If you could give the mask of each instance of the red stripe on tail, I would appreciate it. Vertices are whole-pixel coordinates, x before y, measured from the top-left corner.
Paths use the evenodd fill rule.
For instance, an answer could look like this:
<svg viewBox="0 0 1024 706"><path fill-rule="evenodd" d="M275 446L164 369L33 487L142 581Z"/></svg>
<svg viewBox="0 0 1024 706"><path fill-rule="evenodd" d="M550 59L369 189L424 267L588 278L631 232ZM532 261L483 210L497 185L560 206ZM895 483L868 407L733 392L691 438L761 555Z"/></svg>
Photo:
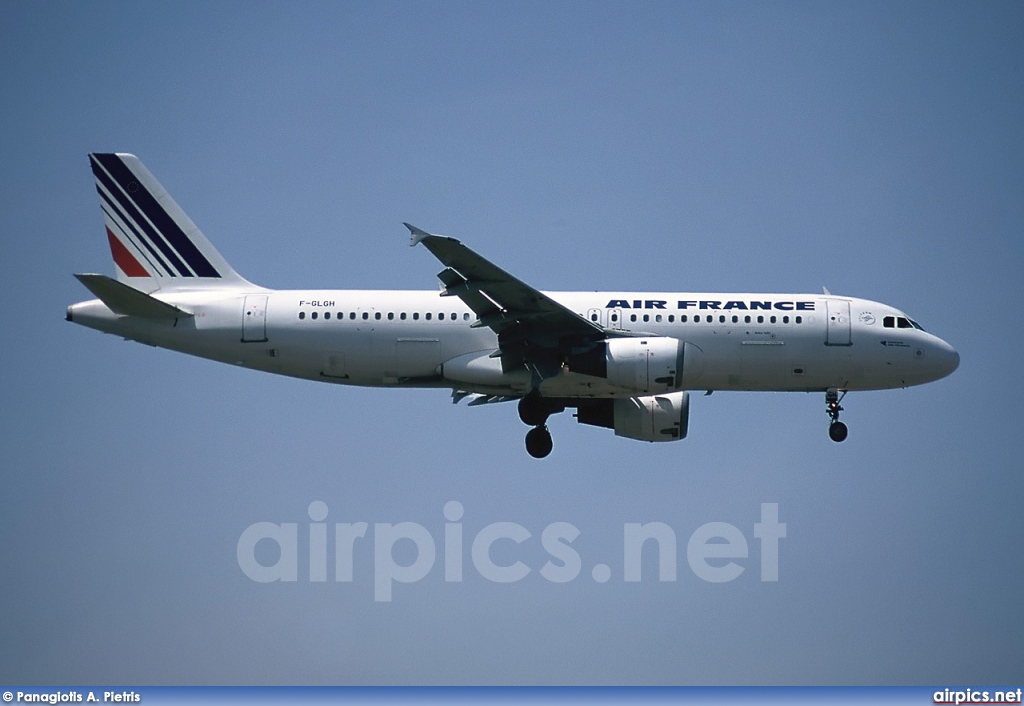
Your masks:
<svg viewBox="0 0 1024 706"><path fill-rule="evenodd" d="M106 228L112 256L116 264L127 277L149 277L151 276L130 252L114 235L109 228Z"/></svg>

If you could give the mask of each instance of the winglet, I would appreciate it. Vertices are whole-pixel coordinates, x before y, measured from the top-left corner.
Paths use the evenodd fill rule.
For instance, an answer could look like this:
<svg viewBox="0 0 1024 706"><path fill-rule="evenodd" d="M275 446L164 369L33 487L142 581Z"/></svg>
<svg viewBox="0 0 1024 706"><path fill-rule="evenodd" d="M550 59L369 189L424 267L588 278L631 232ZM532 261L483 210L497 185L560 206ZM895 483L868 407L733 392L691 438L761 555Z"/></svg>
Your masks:
<svg viewBox="0 0 1024 706"><path fill-rule="evenodd" d="M414 246L416 245L426 238L433 235L406 222L402 223L410 230L410 246Z"/></svg>
<svg viewBox="0 0 1024 706"><path fill-rule="evenodd" d="M826 295L831 296L831 293L826 286L822 286L823 294Z"/></svg>

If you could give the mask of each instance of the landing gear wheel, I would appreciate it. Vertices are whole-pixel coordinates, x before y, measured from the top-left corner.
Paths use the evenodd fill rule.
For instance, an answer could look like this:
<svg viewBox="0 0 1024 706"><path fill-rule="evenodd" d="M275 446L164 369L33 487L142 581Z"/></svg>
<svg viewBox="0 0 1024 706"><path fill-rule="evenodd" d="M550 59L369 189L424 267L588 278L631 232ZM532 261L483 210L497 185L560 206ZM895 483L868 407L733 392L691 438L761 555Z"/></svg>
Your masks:
<svg viewBox="0 0 1024 706"><path fill-rule="evenodd" d="M528 453L535 458L543 458L549 455L553 447L553 443L551 435L546 426L541 425L534 428L529 431L526 436L526 448Z"/></svg>
<svg viewBox="0 0 1024 706"><path fill-rule="evenodd" d="M826 410L831 420L829 431L829 437L835 442L841 442L847 438L848 432L847 426L843 423L839 421L839 414L843 409L839 403L846 393L845 390L841 396L836 388L831 388L826 391Z"/></svg>

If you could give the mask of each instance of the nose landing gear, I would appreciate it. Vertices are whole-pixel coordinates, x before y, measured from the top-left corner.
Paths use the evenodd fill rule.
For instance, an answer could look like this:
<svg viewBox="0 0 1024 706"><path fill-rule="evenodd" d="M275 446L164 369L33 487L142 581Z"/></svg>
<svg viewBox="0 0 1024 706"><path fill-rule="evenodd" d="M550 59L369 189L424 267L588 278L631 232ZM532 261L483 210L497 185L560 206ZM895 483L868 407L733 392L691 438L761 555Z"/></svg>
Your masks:
<svg viewBox="0 0 1024 706"><path fill-rule="evenodd" d="M826 411L832 421L828 431L830 439L836 442L842 442L847 438L848 432L848 428L844 423L839 421L839 414L843 409L839 403L846 393L845 390L840 396L837 389L831 388L826 391Z"/></svg>

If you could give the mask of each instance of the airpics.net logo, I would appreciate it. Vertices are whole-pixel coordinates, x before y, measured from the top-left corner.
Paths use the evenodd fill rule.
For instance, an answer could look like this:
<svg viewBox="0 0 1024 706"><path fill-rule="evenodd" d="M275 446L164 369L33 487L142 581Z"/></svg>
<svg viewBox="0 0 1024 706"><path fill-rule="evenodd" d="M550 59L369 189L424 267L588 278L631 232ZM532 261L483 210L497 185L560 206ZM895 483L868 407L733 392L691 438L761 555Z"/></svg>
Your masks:
<svg viewBox="0 0 1024 706"><path fill-rule="evenodd" d="M328 557L328 506L320 500L308 504L308 541L300 543L299 523L256 522L242 531L237 544L237 563L249 579L261 583L299 581L299 553L308 553L309 582L326 582L333 564L333 581L348 584L356 579L355 560L358 552L370 552L370 525L366 522L339 522L333 524L334 552ZM470 537L464 536L462 503L452 500L444 505L441 550L445 582L462 582L465 571L465 547L468 542L471 565L479 576L494 583L512 583L525 579L534 569L520 560L497 563L491 552L496 544L507 550L509 542L519 546L534 536L524 525L507 521L489 523ZM438 543L427 528L417 522L373 523L372 536L374 601L391 602L395 583L412 584L428 576L438 561ZM690 569L697 578L710 583L732 582L747 569L740 561L749 559L748 537L737 526L724 522L709 522L695 529L685 544L685 558ZM622 579L626 582L641 582L643 549L648 542L655 544L659 582L677 581L677 534L666 522L632 523L622 525ZM569 522L553 522L542 529L539 541L548 558L536 572L551 584L574 581L583 571L583 560L572 544L582 532ZM760 581L773 582L779 578L779 541L786 537L786 524L779 522L778 503L762 503L760 520L753 523L752 536L760 545ZM600 562L589 571L595 583L604 583L612 579L612 568ZM404 564L396 560L395 550L398 545L403 559L409 556L410 543L415 558ZM265 560L276 554L273 564L259 561L258 554Z"/></svg>

